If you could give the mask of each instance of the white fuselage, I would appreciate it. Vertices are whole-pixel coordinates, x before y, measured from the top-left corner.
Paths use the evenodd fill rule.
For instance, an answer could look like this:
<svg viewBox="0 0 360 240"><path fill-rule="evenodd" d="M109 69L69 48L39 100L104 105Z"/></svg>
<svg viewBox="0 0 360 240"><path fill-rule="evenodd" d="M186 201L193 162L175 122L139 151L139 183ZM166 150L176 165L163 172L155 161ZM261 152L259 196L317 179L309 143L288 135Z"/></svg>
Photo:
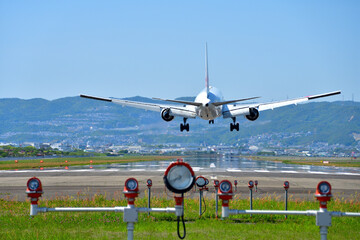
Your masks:
<svg viewBox="0 0 360 240"><path fill-rule="evenodd" d="M221 93L217 88L209 86L209 90L208 94L206 88L198 94L195 100L195 102L200 103L202 103L202 106L200 106L196 107L196 112L197 116L203 119L208 120L213 120L218 117L222 116L222 106L214 106L213 103L223 101L223 97Z"/></svg>

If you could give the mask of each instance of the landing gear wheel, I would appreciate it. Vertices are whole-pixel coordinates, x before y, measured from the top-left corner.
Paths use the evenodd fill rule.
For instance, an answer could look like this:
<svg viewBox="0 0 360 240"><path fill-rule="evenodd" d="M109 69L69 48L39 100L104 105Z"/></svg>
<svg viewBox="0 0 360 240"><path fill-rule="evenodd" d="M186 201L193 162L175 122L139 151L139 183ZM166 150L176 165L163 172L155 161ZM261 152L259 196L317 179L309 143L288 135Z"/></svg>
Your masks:
<svg viewBox="0 0 360 240"><path fill-rule="evenodd" d="M189 124L180 124L180 130L182 133L185 129L188 133L189 129Z"/></svg>
<svg viewBox="0 0 360 240"><path fill-rule="evenodd" d="M233 131L235 129L237 131L239 131L239 123L230 123L230 131Z"/></svg>
<svg viewBox="0 0 360 240"><path fill-rule="evenodd" d="M183 132L183 130L186 130L188 133L189 129L189 124L186 123L187 119L188 118L183 118L184 124L180 124L180 131Z"/></svg>

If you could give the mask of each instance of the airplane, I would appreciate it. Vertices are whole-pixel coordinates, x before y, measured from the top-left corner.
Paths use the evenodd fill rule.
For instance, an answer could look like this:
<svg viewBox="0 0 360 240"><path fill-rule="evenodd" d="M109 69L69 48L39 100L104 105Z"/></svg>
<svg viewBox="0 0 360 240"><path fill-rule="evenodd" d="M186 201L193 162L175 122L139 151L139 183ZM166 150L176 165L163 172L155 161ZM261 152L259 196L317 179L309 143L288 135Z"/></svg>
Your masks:
<svg viewBox="0 0 360 240"><path fill-rule="evenodd" d="M239 131L239 123L236 123L236 118L242 116L251 121L255 121L259 116L259 112L285 106L304 102L315 99L341 94L341 91L336 91L293 99L275 102L261 103L239 104L241 102L255 99L260 97L253 97L227 101L225 101L220 91L216 88L209 85L208 63L207 44L205 45L205 88L198 94L193 102L189 101L153 98L155 100L160 100L166 102L177 103L178 105L152 103L133 101L111 98L105 98L81 94L80 97L116 103L125 106L160 112L160 115L163 120L168 122L172 121L175 117L182 117L184 122L180 124L180 131L183 132L184 130L189 131L189 125L186 119L200 117L201 119L208 120L210 124L214 124L214 120L219 117L230 118L234 121L230 125L230 131L234 130Z"/></svg>

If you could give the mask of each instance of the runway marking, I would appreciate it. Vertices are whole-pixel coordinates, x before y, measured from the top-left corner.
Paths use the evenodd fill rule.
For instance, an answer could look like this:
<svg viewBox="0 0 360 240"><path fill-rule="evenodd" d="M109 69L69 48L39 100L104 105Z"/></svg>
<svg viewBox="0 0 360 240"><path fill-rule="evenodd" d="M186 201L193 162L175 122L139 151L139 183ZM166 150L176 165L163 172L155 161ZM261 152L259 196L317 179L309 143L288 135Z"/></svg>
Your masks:
<svg viewBox="0 0 360 240"><path fill-rule="evenodd" d="M238 169L226 169L227 172L242 172L242 170Z"/></svg>
<svg viewBox="0 0 360 240"><path fill-rule="evenodd" d="M289 171L291 170L287 171L279 171L282 173L298 173L300 172L294 171Z"/></svg>
<svg viewBox="0 0 360 240"><path fill-rule="evenodd" d="M271 172L268 170L254 170L254 172Z"/></svg>
<svg viewBox="0 0 360 240"><path fill-rule="evenodd" d="M323 172L311 171L307 171L308 173L315 174L331 174L327 172Z"/></svg>
<svg viewBox="0 0 360 240"><path fill-rule="evenodd" d="M70 171L79 172L86 172L91 171L92 172L97 170L94 169L75 169ZM65 172L70 170L64 170ZM39 171L42 172L43 172L43 170Z"/></svg>
<svg viewBox="0 0 360 240"><path fill-rule="evenodd" d="M130 171L134 172L137 171L146 171L146 169L131 169Z"/></svg>
<svg viewBox="0 0 360 240"><path fill-rule="evenodd" d="M358 173L345 173L337 172L336 174L350 175L360 176L360 174Z"/></svg>
<svg viewBox="0 0 360 240"><path fill-rule="evenodd" d="M107 172L115 172L120 171L120 169L116 169L115 168L111 169L105 169L102 171Z"/></svg>

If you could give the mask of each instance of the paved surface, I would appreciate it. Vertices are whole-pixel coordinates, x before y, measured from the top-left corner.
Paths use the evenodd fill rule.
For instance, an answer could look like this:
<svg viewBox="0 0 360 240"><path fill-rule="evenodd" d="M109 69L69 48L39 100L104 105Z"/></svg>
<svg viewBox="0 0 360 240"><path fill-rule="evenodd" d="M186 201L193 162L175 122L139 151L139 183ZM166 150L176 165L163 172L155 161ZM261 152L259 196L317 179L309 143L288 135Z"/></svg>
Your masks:
<svg viewBox="0 0 360 240"><path fill-rule="evenodd" d="M31 177L36 176L42 181L44 193L42 198L51 199L61 196L70 196L82 198L90 198L97 194L105 194L108 199L118 199L124 197L122 192L125 180L130 177L134 177L138 179L141 193L140 196L143 196L146 189L146 179L151 178L153 182L152 193L159 196L172 196L163 183L163 171L102 171L98 170L88 171L78 171L40 172L0 172L0 198L7 199L15 199L23 201L27 198L25 193L27 180ZM236 178L238 182L236 197L241 198L248 198L249 192L247 185L248 180L259 180L258 192L253 194L255 198L259 198L269 195L277 196L282 200L284 195L283 182L286 180L290 182L289 196L293 199L314 199L314 195L315 189L319 181L325 180L330 182L332 186L332 191L335 196L340 196L346 199L354 199L355 192L360 192L360 176L356 175L340 175L308 173L298 173L260 172L230 172L226 171L213 173L211 172L199 171L195 174L207 177L210 181L209 188L209 192L205 192L204 197L213 197L214 189L212 184L214 177L219 180L227 179L233 182ZM191 191L186 195L190 197L198 197L198 193Z"/></svg>

